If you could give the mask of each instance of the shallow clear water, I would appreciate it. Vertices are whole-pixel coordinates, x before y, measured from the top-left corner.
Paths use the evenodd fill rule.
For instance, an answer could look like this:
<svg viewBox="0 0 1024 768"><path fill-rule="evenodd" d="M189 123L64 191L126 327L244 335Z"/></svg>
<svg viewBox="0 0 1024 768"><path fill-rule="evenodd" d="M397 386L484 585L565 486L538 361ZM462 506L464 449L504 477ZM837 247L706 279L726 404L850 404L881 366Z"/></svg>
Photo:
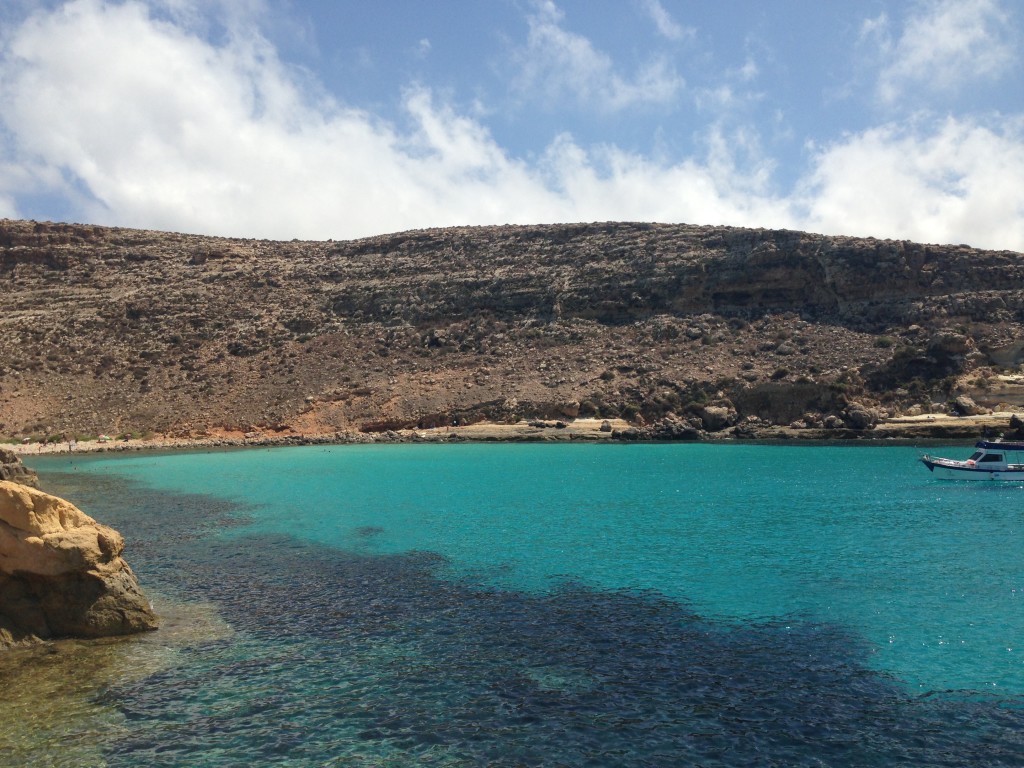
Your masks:
<svg viewBox="0 0 1024 768"><path fill-rule="evenodd" d="M146 588L164 600L214 607L232 631L187 640L144 675L113 674L81 686L80 695L122 724L95 751L107 765L232 765L242 760L293 765L662 765L666 764L905 765L1019 764L1024 761L1024 560L1024 487L933 482L912 448L712 445L409 445L318 447L212 453L35 459L45 485L126 534L129 560Z"/></svg>

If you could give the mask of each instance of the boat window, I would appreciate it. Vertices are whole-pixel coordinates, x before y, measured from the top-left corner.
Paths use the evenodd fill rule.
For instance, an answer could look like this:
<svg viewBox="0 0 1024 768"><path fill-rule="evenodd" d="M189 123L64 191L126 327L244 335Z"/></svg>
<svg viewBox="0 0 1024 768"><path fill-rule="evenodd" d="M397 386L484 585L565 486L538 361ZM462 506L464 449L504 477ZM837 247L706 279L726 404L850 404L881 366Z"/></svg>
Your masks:
<svg viewBox="0 0 1024 768"><path fill-rule="evenodd" d="M981 462L1003 462L1003 454L987 454L980 459Z"/></svg>
<svg viewBox="0 0 1024 768"><path fill-rule="evenodd" d="M969 458L969 460L978 461L984 454L980 451L976 451L976 452L972 454Z"/></svg>

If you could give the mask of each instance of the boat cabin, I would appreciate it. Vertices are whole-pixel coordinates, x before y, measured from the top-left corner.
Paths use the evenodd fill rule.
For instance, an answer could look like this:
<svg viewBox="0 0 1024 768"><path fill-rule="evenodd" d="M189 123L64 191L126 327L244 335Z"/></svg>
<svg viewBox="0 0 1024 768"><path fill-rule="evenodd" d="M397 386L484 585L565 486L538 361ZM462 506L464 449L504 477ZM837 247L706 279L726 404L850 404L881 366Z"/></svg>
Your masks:
<svg viewBox="0 0 1024 768"><path fill-rule="evenodd" d="M994 441L978 441L975 446L976 450L966 461L967 466L986 471L1019 471L1024 470L1024 464L1010 463L1009 454L1024 451L1024 443L1010 443Z"/></svg>

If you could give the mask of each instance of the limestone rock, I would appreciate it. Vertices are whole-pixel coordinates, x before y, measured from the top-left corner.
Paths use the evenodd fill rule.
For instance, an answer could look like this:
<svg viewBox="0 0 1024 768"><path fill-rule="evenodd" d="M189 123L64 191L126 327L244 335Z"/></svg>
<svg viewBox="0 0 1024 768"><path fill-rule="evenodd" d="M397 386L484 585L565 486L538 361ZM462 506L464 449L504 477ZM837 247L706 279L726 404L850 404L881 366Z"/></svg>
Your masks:
<svg viewBox="0 0 1024 768"><path fill-rule="evenodd" d="M665 418L649 426L633 427L623 430L613 430L612 439L627 441L685 441L701 439L705 434L699 427L690 421L677 418Z"/></svg>
<svg viewBox="0 0 1024 768"><path fill-rule="evenodd" d="M851 428L859 430L865 430L874 426L878 421L878 414L874 409L868 408L858 403L851 403L846 411L845 418Z"/></svg>
<svg viewBox="0 0 1024 768"><path fill-rule="evenodd" d="M972 339L963 334L948 330L944 330L931 338L928 345L928 353L936 354L965 356L975 350L975 345Z"/></svg>
<svg viewBox="0 0 1024 768"><path fill-rule="evenodd" d="M132 633L157 628L157 618L141 590L135 576L122 556L124 540L116 530L98 523L69 502L30 487L0 480L0 630L8 641L33 636L43 639L62 637L99 637Z"/></svg>
<svg viewBox="0 0 1024 768"><path fill-rule="evenodd" d="M958 415L963 416L983 415L989 413L989 409L980 406L971 398L965 395L960 395L954 400L953 409Z"/></svg>
<svg viewBox="0 0 1024 768"><path fill-rule="evenodd" d="M570 419L576 419L579 415L580 409L580 405L579 401L572 401L559 404L557 408L559 415Z"/></svg>
<svg viewBox="0 0 1024 768"><path fill-rule="evenodd" d="M17 454L7 449L0 448L0 481L9 481L36 488L38 487L38 478L34 471L24 466Z"/></svg>
<svg viewBox="0 0 1024 768"><path fill-rule="evenodd" d="M719 405L708 405L700 408L697 412L702 422L705 429L710 432L715 432L723 430L735 424L738 418L735 408Z"/></svg>
<svg viewBox="0 0 1024 768"><path fill-rule="evenodd" d="M823 426L824 417L820 413L808 412L803 415L801 420L810 428L819 428Z"/></svg>

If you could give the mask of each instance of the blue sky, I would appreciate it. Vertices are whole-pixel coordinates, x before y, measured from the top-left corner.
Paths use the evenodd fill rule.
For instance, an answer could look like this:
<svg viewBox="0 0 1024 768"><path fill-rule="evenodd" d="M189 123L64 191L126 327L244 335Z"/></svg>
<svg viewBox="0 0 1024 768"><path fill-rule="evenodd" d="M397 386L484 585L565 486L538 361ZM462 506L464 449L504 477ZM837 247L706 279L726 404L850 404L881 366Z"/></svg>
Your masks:
<svg viewBox="0 0 1024 768"><path fill-rule="evenodd" d="M0 7L0 216L82 222L246 237L340 239L432 226L630 220L791 228L825 233L898 238L1024 251L1024 5L1017 0L484 0L355 2L351 0L5 0Z"/></svg>

